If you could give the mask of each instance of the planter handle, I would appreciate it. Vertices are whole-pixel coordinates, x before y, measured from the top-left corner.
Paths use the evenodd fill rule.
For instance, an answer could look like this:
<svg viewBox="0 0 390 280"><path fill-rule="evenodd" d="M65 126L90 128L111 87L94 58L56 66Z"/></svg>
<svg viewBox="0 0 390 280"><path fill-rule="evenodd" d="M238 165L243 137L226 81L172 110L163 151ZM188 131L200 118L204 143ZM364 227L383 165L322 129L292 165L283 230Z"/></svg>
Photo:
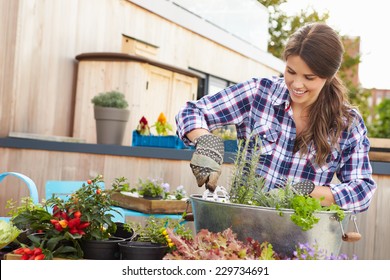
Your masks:
<svg viewBox="0 0 390 280"><path fill-rule="evenodd" d="M342 226L341 222L339 222L341 228L342 234L342 240L346 242L355 242L360 240L361 239L361 235L359 232L356 221L356 216L352 215L354 216L351 216L351 221L352 219L355 226L356 232L349 232L345 233Z"/></svg>

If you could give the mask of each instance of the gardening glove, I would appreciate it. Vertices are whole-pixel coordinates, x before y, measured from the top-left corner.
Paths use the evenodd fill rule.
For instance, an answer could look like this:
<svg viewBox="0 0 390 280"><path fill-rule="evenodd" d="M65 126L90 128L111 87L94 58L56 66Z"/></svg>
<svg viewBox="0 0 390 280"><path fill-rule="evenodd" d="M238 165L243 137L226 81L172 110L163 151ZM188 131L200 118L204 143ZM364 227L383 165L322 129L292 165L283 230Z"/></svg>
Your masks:
<svg viewBox="0 0 390 280"><path fill-rule="evenodd" d="M196 148L190 163L190 166L195 177L197 181L198 187L202 187L205 183L205 188L213 192L216 188L218 179L221 173L221 164L223 163L224 151L224 146L223 142L221 138L212 134L207 134L201 136L195 140Z"/></svg>
<svg viewBox="0 0 390 280"><path fill-rule="evenodd" d="M306 180L296 183L292 186L295 190L298 193L302 195L310 195L313 190L314 190L315 186L316 185L312 182L308 180Z"/></svg>

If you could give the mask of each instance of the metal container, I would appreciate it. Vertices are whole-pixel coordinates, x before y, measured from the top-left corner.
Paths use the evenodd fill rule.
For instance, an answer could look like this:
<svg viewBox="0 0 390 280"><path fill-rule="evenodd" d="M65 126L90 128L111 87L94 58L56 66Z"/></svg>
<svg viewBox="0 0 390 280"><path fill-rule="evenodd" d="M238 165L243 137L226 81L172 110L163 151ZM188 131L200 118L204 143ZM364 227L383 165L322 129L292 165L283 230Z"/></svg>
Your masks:
<svg viewBox="0 0 390 280"><path fill-rule="evenodd" d="M326 250L327 255L338 255L341 247L343 232L343 228L347 228L352 212L350 211L345 211L345 218L339 223L335 212L331 211L320 211L315 214L321 220L311 229L305 232L291 221L290 217L294 212L289 209L281 210L273 208L218 202L204 199L199 195L191 195L190 197L194 219L194 225L197 233L202 229L207 229L212 232L220 232L230 227L237 236L238 239L245 242L249 237L260 242L268 242L272 245L275 252L290 257L295 250L298 243L313 245L316 243L319 249Z"/></svg>

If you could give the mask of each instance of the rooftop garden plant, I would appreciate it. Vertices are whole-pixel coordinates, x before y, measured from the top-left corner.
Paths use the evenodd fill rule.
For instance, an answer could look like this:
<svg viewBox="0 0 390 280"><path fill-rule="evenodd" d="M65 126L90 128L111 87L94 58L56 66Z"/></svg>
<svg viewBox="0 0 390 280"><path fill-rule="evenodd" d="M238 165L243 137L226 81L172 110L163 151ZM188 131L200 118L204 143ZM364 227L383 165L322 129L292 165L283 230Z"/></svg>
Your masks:
<svg viewBox="0 0 390 280"><path fill-rule="evenodd" d="M237 153L232 174L231 187L229 192L230 202L234 203L275 208L279 210L286 209L293 209L295 214L291 215L291 220L303 230L306 231L312 228L320 220L314 215L316 211L335 211L340 221L344 219L344 211L337 205L332 205L328 207L321 206L320 199L313 198L307 195L303 195L295 190L289 181L285 180L281 180L281 184L280 188L275 188L269 191L264 190L265 180L260 176L258 176L256 171L258 163L260 161L261 149L259 142L258 137L254 137L252 142L250 139L246 140L239 140L239 149ZM281 210L280 214L283 214Z"/></svg>
<svg viewBox="0 0 390 280"><path fill-rule="evenodd" d="M92 98L91 101L95 106L102 107L106 107L122 109L126 109L128 106L128 102L127 102L123 93L118 91L112 90L114 91L109 91L100 93Z"/></svg>
<svg viewBox="0 0 390 280"><path fill-rule="evenodd" d="M173 129L171 124L167 122L167 120L165 114L162 112L161 112L157 120L152 127L155 127L157 134L157 135L162 136L166 136L171 132L173 132Z"/></svg>
<svg viewBox="0 0 390 280"><path fill-rule="evenodd" d="M147 119L143 116L140 120L138 125L136 129L136 130L140 135L149 136L150 134L150 127L149 127Z"/></svg>
<svg viewBox="0 0 390 280"><path fill-rule="evenodd" d="M192 231L184 226L181 220L172 219L168 218L158 218L151 216L146 219L145 223L131 221L126 223L124 227L129 231L133 230L136 235L134 240L142 242L148 242L161 244L166 245L172 249L175 245L170 238L170 235L168 235L168 231L170 230L174 231L176 235L186 240L192 240Z"/></svg>
<svg viewBox="0 0 390 280"><path fill-rule="evenodd" d="M165 255L164 259L167 260L256 260L273 260L280 259L276 252L273 251L272 245L266 242L260 243L252 239L249 239L245 242L238 240L236 234L229 228L222 232L214 233L206 229L200 230L193 239L186 239L180 236L172 229L167 229L168 235L176 249Z"/></svg>
<svg viewBox="0 0 390 280"><path fill-rule="evenodd" d="M96 177L86 181L81 188L70 195L69 199L65 200L54 196L46 201L42 206L31 206L27 200L25 206L17 208L12 219L13 224L19 228L28 228L34 233L38 233L38 235L32 234L28 237L31 241L32 245L25 243L20 246L26 250L17 250L30 258L30 251L39 248L45 259L51 259L55 257L76 258L82 258L83 254L80 246L79 241L84 240L104 240L110 238L116 231L116 225L112 220L112 205L110 196L110 192L103 192L99 184L103 180L103 176L99 175Z"/></svg>

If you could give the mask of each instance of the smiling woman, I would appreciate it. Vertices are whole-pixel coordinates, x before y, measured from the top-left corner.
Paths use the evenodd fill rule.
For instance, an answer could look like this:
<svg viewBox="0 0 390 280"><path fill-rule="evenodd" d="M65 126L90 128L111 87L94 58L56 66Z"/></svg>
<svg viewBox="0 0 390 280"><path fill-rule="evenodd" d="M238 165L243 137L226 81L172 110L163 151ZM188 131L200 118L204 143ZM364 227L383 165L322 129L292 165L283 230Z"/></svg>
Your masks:
<svg viewBox="0 0 390 280"><path fill-rule="evenodd" d="M387 67L390 63L390 57L386 55L387 51L387 47L390 43L390 34L383 32L382 26L390 26L390 20L387 9L383 8L385 2L380 0L372 0L369 5L365 1L346 0L342 1L334 0L323 1L319 0L290 0L280 6L283 11L290 16L298 14L302 10L308 10L311 6L317 13L329 12L329 18L326 22L343 35L350 37L360 37L361 44L360 48L361 58L361 62L359 65L359 80L364 88L390 89L390 81L387 76ZM380 44L377 43L380 39Z"/></svg>
<svg viewBox="0 0 390 280"><path fill-rule="evenodd" d="M258 176L264 178L266 191L286 187L285 181L289 181L293 184L305 181L310 182L316 186L308 195L314 198L324 198L321 202L322 207L336 204L344 209L356 212L367 211L376 188L376 184L372 178L372 170L368 156L370 145L367 136L367 129L359 112L349 104L345 89L337 75L343 56L344 49L340 37L335 30L323 23L313 23L301 27L290 37L285 48L284 57L287 63L284 78L254 78L227 88L193 102L188 102L179 112L176 117L179 137L187 144L193 143L196 147L190 165L200 187L204 186L214 192L221 171L220 166L224 153L223 142L209 132L227 125L236 125L237 139L251 139L250 147L260 146L261 154L256 171ZM337 184L332 183L335 174L341 182ZM254 140L260 138L259 144Z"/></svg>

